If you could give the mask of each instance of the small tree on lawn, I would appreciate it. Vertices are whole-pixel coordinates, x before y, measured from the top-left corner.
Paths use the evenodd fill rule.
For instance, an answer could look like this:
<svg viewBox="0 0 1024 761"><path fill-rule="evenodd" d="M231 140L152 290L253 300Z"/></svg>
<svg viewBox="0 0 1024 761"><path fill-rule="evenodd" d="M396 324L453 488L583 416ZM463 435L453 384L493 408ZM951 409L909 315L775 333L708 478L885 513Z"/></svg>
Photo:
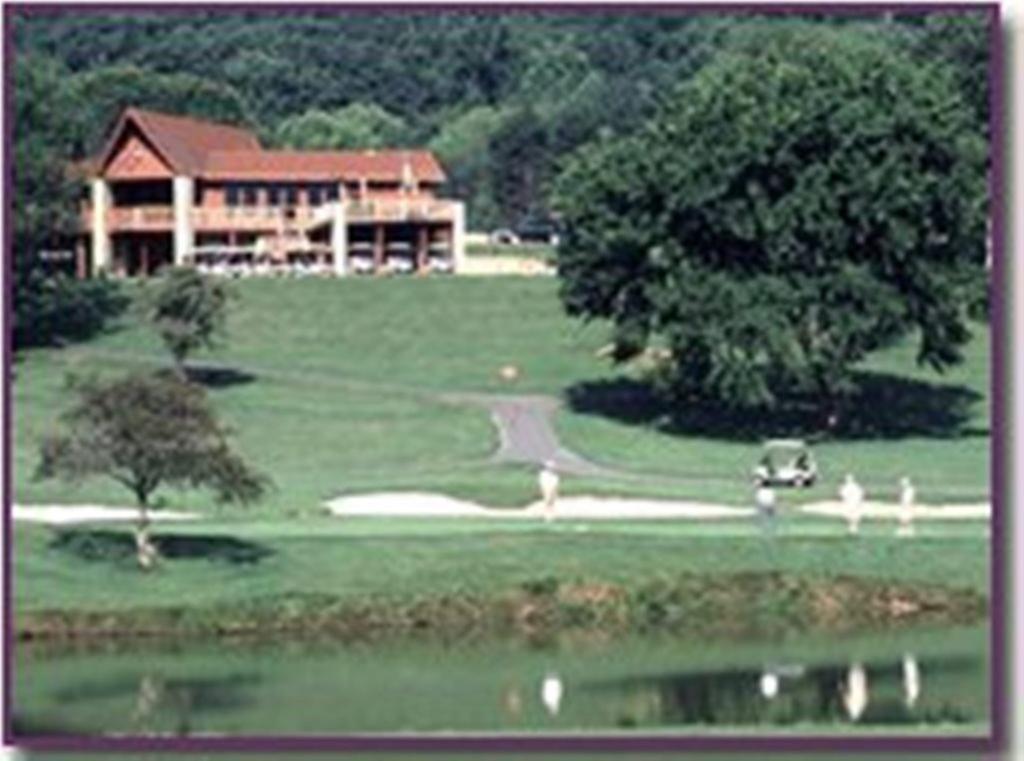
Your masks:
<svg viewBox="0 0 1024 761"><path fill-rule="evenodd" d="M137 374L106 382L90 379L72 384L78 401L63 417L64 429L43 440L37 478L60 477L74 482L93 475L104 475L124 485L134 495L139 511L136 527L136 545L139 567L149 570L156 562L157 552L149 537L149 511L151 496L160 486L212 489L218 501L248 503L262 497L270 479L255 471L228 447L227 430L217 419L202 388L169 374Z"/></svg>
<svg viewBox="0 0 1024 761"><path fill-rule="evenodd" d="M185 378L185 362L189 354L201 347L212 348L224 331L226 306L230 293L224 284L202 275L192 268L179 267L166 270L156 283L149 304L149 317L174 359L176 370L181 377Z"/></svg>

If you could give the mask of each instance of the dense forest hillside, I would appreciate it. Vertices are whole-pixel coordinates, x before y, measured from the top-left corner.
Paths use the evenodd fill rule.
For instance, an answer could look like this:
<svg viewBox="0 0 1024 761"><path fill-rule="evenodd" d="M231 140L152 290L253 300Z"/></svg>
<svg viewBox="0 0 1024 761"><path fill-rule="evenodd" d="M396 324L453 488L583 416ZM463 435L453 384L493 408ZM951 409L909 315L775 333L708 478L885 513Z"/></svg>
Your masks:
<svg viewBox="0 0 1024 761"><path fill-rule="evenodd" d="M347 12L56 14L14 16L17 80L61 95L55 118L65 122L57 132L58 151L73 160L93 153L122 107L132 104L193 114L250 126L269 145L322 148L427 145L437 152L446 166L453 192L468 201L471 226L478 229L517 224L546 212L549 185L566 155L585 142L634 130L677 86L754 25L789 23L788 17L760 18L703 13L487 13L476 11L417 13ZM954 67L983 129L987 112L985 15L813 18L820 24L871 26L898 45ZM19 133L41 127L18 121Z"/></svg>

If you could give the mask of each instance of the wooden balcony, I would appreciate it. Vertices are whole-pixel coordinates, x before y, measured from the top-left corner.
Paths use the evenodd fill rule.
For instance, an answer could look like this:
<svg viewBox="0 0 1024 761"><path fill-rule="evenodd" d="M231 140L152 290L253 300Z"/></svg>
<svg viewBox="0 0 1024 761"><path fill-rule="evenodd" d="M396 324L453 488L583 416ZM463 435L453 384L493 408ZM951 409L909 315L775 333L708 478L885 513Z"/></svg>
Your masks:
<svg viewBox="0 0 1024 761"><path fill-rule="evenodd" d="M256 232L261 231L281 232L306 228L313 219L314 208L300 206L287 208L264 206L235 206L233 207L195 208L191 211L193 229L198 232L231 230Z"/></svg>
<svg viewBox="0 0 1024 761"><path fill-rule="evenodd" d="M283 233L313 229L333 220L333 206L328 204L320 207L297 206L293 207L250 206L216 207L194 207L191 211L191 221L194 232L236 231L258 233ZM455 216L455 204L449 201L421 198L390 198L344 201L347 223L453 222ZM173 206L158 206L114 207L107 211L107 224L109 232L172 232L174 224ZM88 206L83 206L80 217L82 228L88 230L92 225L92 212Z"/></svg>
<svg viewBox="0 0 1024 761"><path fill-rule="evenodd" d="M107 212L107 226L110 233L129 232L170 232L173 228L173 209L169 206L138 206L136 207L118 207L110 208ZM92 211L87 206L82 212L82 224L88 230L92 225Z"/></svg>
<svg viewBox="0 0 1024 761"><path fill-rule="evenodd" d="M450 222L455 218L455 206L452 202L434 199L410 198L351 200L346 202L346 218L351 223L370 223L377 222L390 223L423 221Z"/></svg>

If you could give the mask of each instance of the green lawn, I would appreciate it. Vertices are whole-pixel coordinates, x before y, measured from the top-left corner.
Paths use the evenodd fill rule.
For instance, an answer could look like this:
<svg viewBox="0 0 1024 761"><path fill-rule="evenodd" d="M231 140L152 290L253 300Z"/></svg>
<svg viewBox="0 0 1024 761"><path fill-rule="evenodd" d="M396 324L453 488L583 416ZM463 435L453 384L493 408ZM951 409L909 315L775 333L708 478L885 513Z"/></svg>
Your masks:
<svg viewBox="0 0 1024 761"><path fill-rule="evenodd" d="M15 607L23 611L58 608L91 610L162 607L215 607L249 599L272 598L300 592L353 601L372 597L417 598L447 594L484 594L508 590L542 578L594 580L629 586L686 572L713 574L777 570L820 577L846 575L928 583L948 583L982 592L988 587L988 532L979 524L920 526L920 536L911 542L894 538L891 526L869 524L859 540L846 537L841 523L792 518L775 543L767 542L749 522L696 524L677 522L594 522L581 532L575 524L506 523L480 520L342 519L309 517L297 520L235 518L157 528L157 535L197 538L230 538L264 554L257 562L240 564L220 555L212 545L191 558L175 561L151 576L133 571L131 555L87 555L55 539L60 534L49 528L21 525L15 528Z"/></svg>
<svg viewBox="0 0 1024 761"><path fill-rule="evenodd" d="M236 431L240 450L275 478L277 490L260 509L274 514L316 511L323 499L341 493L385 489L434 490L498 505L522 505L535 497L534 476L527 470L488 463L497 436L484 410L443 404L438 393L453 391L564 394L576 384L616 380L624 374L597 355L608 334L601 323L584 325L563 316L551 278L473 278L252 281L235 284L240 297L232 305L229 342L221 349L196 358L236 367L238 375L211 389L219 409ZM831 495L844 471L855 471L873 495L891 493L900 474L913 475L923 498L948 501L985 498L988 492L988 333L981 327L964 364L944 378L915 367L911 342L872 358L870 369L927 382L940 390L961 387L978 394L962 432L823 443L816 449L824 476L822 485L799 499ZM619 493L745 503L749 498L748 472L760 451L757 444L720 437L662 432L651 422L636 424L566 409L557 418L566 445L601 462L688 480L640 482L566 478L565 493ZM119 487L97 480L79 488L31 481L39 440L68 400L63 388L65 373L114 372L167 359L156 337L130 316L114 331L82 346L26 352L16 366L13 390L15 499L26 502L126 501ZM164 499L176 507L202 507L209 501L205 496L167 493ZM498 370L509 363L521 368L514 384L500 379Z"/></svg>
<svg viewBox="0 0 1024 761"><path fill-rule="evenodd" d="M989 539L984 524L922 526L920 539L908 543L891 539L892 526L868 526L866 539L849 541L835 522L792 517L778 545L768 546L748 523L593 524L585 533L557 524L553 530L517 522L341 520L324 517L322 501L337 494L375 490L431 490L499 505L519 506L535 499L534 475L529 469L489 463L497 438L485 410L443 403L438 392L471 391L561 394L575 382L616 379L619 372L596 355L608 336L602 325L583 326L563 317L550 278L440 279L244 281L232 306L229 344L202 359L234 367L237 377L210 387L244 454L274 477L276 489L263 504L248 510L217 509L205 493L161 493L166 507L204 510L210 520L159 532L230 536L270 551L261 563L239 566L212 558L175 562L152 577L126 571L132 563L85 559L55 544L51 529L20 525L14 530L16 608L199 606L313 590L337 597L392 594L408 596L464 591L488 593L544 577L597 579L632 584L664 573L781 570L816 576L844 574L923 582L949 582L981 591L987 589ZM744 502L749 494L745 474L758 449L754 444L665 434L651 428L563 411L558 426L571 447L608 463L694 478L676 483L565 478L566 493L620 493ZM32 480L40 438L66 404L65 373L111 373L167 360L154 335L127 319L122 327L84 345L26 352L18 359L13 387L15 501L129 503L128 495L112 482L96 479L78 487ZM916 477L924 495L987 494L986 384L988 355L983 333L970 348L969 363L941 382L965 385L983 395L971 411L979 436L829 443L819 448L827 483L814 494L828 494L846 467L885 487L904 471ZM874 358L874 368L933 379L912 366L910 345ZM519 381L502 382L497 369L510 362L522 368Z"/></svg>

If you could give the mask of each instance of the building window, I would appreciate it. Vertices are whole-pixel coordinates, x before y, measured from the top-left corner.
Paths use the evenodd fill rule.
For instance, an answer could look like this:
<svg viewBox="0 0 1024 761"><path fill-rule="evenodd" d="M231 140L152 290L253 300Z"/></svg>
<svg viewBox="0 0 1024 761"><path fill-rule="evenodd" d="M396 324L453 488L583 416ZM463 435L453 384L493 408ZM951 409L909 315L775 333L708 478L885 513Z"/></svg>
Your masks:
<svg viewBox="0 0 1024 761"><path fill-rule="evenodd" d="M243 203L247 206L256 206L258 203L258 188L253 185L248 185L243 188Z"/></svg>
<svg viewBox="0 0 1024 761"><path fill-rule="evenodd" d="M307 188L307 193L308 205L315 207L323 204L323 188L320 186L312 185Z"/></svg>
<svg viewBox="0 0 1024 761"><path fill-rule="evenodd" d="M226 186L226 205L232 207L239 205L240 197L240 188L236 185L230 184Z"/></svg>
<svg viewBox="0 0 1024 761"><path fill-rule="evenodd" d="M326 197L328 201L337 201L339 197L339 186L336 184L329 184L326 188Z"/></svg>
<svg viewBox="0 0 1024 761"><path fill-rule="evenodd" d="M298 206L298 192L296 186L290 185L285 188L285 202L286 206Z"/></svg>
<svg viewBox="0 0 1024 761"><path fill-rule="evenodd" d="M276 207L280 205L281 199L280 187L276 185L269 185L267 188L267 205Z"/></svg>

